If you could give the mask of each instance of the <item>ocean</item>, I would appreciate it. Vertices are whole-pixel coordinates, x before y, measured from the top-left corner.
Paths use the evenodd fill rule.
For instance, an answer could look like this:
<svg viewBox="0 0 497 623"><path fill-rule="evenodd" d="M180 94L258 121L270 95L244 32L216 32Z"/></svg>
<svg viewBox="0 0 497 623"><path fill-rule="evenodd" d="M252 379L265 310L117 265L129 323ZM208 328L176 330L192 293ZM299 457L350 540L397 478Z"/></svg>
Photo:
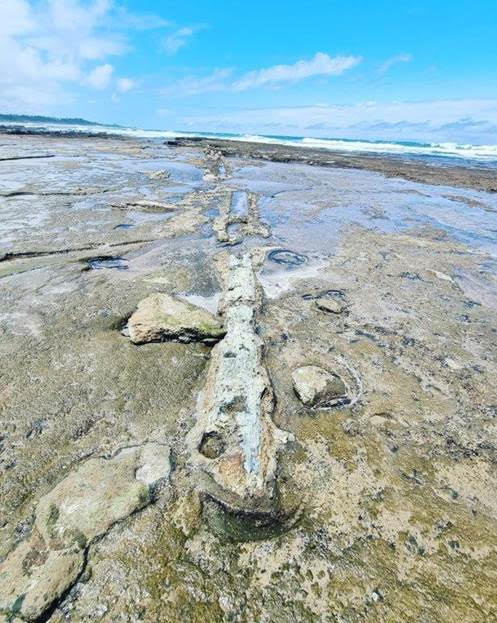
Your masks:
<svg viewBox="0 0 497 623"><path fill-rule="evenodd" d="M491 166L497 166L497 145L484 145L462 144L450 142L430 143L411 141L393 141L334 138L317 138L298 136L287 136L267 135L157 130L151 130L113 125L94 124L87 122L80 124L49 122L12 122L0 121L0 126L21 126L33 132L78 132L96 134L112 134L139 138L160 139L173 139L179 137L200 137L270 144L276 144L325 149L332 151L346 152L361 154L393 155L441 161L450 160L465 161L469 164L486 163Z"/></svg>

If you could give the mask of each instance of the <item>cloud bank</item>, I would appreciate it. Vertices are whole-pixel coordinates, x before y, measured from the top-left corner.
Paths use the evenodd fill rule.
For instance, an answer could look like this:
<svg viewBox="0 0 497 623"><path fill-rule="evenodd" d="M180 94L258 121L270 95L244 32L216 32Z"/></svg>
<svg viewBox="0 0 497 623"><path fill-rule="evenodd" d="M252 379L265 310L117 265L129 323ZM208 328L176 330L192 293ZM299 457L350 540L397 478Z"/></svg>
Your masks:
<svg viewBox="0 0 497 623"><path fill-rule="evenodd" d="M316 137L400 140L417 140L429 142L456 142L495 143L497 138L497 99L465 99L385 102L367 101L349 105L324 104L311 106L252 108L222 111L216 114L202 114L183 116L180 122L187 129L249 133L291 135Z"/></svg>
<svg viewBox="0 0 497 623"><path fill-rule="evenodd" d="M177 81L162 90L162 94L167 96L182 97L217 91L228 91L239 92L257 88L271 88L299 82L313 77L338 76L359 64L363 58L356 56L340 56L332 57L322 52L318 52L309 60L302 59L293 64L285 65L276 65L271 67L250 71L237 78L233 78L234 70L229 68L218 69L204 77L198 77L190 76Z"/></svg>

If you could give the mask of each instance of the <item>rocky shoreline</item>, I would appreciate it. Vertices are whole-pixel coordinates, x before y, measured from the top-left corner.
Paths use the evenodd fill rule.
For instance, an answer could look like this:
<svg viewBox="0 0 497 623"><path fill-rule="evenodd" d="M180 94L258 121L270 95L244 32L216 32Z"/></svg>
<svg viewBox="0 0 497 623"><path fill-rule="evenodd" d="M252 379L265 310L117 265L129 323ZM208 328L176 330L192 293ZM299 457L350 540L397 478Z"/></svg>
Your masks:
<svg viewBox="0 0 497 623"><path fill-rule="evenodd" d="M338 152L324 149L285 145L253 143L244 141L234 141L206 138L185 139L180 137L177 141L177 145L197 145L203 148L219 150L225 157L249 158L266 161L289 163L301 163L313 166L339 168L348 168L378 172L388 177L396 177L417 182L476 189L491 192L497 192L497 168L478 164L469 168L467 164L456 165L443 159L439 162L426 163L419 158L402 156Z"/></svg>
<svg viewBox="0 0 497 623"><path fill-rule="evenodd" d="M205 150L217 151L221 155L226 157L247 158L265 161L289 163L300 163L321 167L348 168L378 172L388 177L397 177L416 182L475 189L490 192L497 192L497 169L494 164L479 162L455 164L453 160L445 158L433 159L428 163L425 158L417 157L343 152L300 146L259 143L255 142L197 137L185 138L179 137L164 141L167 146L182 146L199 147ZM62 129L58 132L51 130L37 129L33 130L24 126L0 126L0 134L24 136L41 136L47 138L62 138L110 140L114 141L119 140L140 142L140 139L130 139L124 136L103 133L95 134ZM145 144L150 142L143 138Z"/></svg>
<svg viewBox="0 0 497 623"><path fill-rule="evenodd" d="M497 606L494 586L497 572L497 444L495 375L497 371L497 194L491 169L425 165L404 160L213 140L144 141L127 138L4 134L0 136L0 500L0 622L124 621L311 622L490 620Z"/></svg>

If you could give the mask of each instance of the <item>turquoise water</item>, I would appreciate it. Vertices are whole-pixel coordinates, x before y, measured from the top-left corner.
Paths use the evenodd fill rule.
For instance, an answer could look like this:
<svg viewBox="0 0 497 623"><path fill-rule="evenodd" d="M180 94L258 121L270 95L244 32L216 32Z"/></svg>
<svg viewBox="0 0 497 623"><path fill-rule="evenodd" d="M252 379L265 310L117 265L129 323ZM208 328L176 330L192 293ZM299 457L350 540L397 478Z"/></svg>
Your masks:
<svg viewBox="0 0 497 623"><path fill-rule="evenodd" d="M57 122L11 122L1 121L2 126L21 126L32 131L48 131L64 133L75 132L97 134L111 134L153 139L170 139L178 137L206 137L267 144L277 144L325 149L335 151L361 154L385 154L426 159L436 159L441 161L445 159L466 161L470 166L472 162L480 164L486 163L491 166L497 166L497 145L482 145L460 144L448 142L434 143L427 143L412 141L392 141L334 138L318 138L297 136L196 132L170 130L151 130L112 125L93 124L89 122L79 123Z"/></svg>

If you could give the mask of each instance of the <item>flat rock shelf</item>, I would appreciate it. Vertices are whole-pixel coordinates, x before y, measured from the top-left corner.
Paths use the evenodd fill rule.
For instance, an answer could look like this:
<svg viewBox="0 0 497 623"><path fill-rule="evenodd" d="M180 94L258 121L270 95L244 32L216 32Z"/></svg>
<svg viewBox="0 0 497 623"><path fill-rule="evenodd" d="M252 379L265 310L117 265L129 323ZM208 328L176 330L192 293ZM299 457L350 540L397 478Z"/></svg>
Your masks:
<svg viewBox="0 0 497 623"><path fill-rule="evenodd" d="M166 623L184 621L310 623L493 621L497 610L497 406L497 199L494 172L484 167L436 166L420 162L209 139L145 140L120 137L36 135L1 135L0 158L0 623L63 623L80 621Z"/></svg>

